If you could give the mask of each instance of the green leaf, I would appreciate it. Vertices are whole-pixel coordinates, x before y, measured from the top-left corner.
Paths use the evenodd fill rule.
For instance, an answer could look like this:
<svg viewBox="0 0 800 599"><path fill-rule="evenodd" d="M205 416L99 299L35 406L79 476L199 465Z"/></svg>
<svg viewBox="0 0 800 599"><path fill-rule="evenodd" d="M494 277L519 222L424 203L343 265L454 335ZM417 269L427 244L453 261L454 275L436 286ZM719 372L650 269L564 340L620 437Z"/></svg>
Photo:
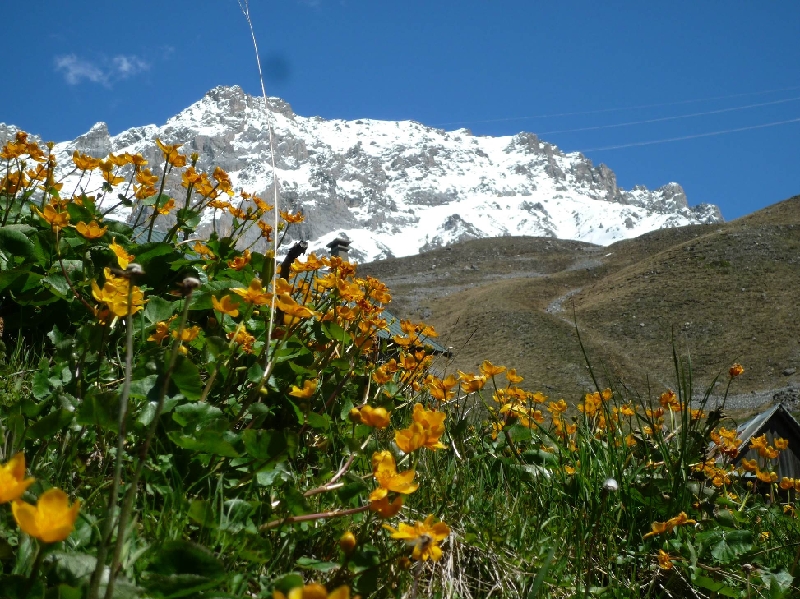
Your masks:
<svg viewBox="0 0 800 599"><path fill-rule="evenodd" d="M329 339L342 342L352 341L352 338L349 332L344 329L338 324L334 322L327 323L323 323L322 327L323 331Z"/></svg>
<svg viewBox="0 0 800 599"><path fill-rule="evenodd" d="M336 562L322 561L307 557L300 557L296 562L296 566L300 568L326 573L339 568L341 566Z"/></svg>
<svg viewBox="0 0 800 599"><path fill-rule="evenodd" d="M45 277L41 280L41 283L61 299L72 299L73 296L66 279L62 274L52 274Z"/></svg>
<svg viewBox="0 0 800 599"><path fill-rule="evenodd" d="M274 362L279 363L284 362L303 355L310 354L310 351L305 347L298 347L283 347L274 351Z"/></svg>
<svg viewBox="0 0 800 599"><path fill-rule="evenodd" d="M283 431L246 429L242 434L242 438L247 454L251 457L257 460L271 460L287 452L287 445L285 436Z"/></svg>
<svg viewBox="0 0 800 599"><path fill-rule="evenodd" d="M218 523L216 515L214 512L213 508L207 500L202 500L197 499L192 500L187 514L190 519L201 526L209 528L216 528Z"/></svg>
<svg viewBox="0 0 800 599"><path fill-rule="evenodd" d="M182 228L193 229L200 223L201 217L200 212L183 207L176 212L176 218L184 223Z"/></svg>
<svg viewBox="0 0 800 599"><path fill-rule="evenodd" d="M516 424L511 427L507 429L512 441L516 442L529 441L532 437L531 429L520 424Z"/></svg>
<svg viewBox="0 0 800 599"><path fill-rule="evenodd" d="M10 256L17 256L29 259L36 259L35 245L31 239L35 234L35 229L29 225L15 224L0 226L0 250Z"/></svg>
<svg viewBox="0 0 800 599"><path fill-rule="evenodd" d="M73 419L73 413L65 409L60 409L52 412L28 428L26 432L26 438L34 440L44 439L52 437L65 428Z"/></svg>
<svg viewBox="0 0 800 599"><path fill-rule="evenodd" d="M87 393L77 411L76 418L77 423L83 425L97 426L102 430L118 432L119 404L119 394L113 391L105 392L97 392L93 386Z"/></svg>
<svg viewBox="0 0 800 599"><path fill-rule="evenodd" d="M722 531L720 540L711 550L711 554L719 563L726 564L735 560L752 549L753 533L748 530L735 530L733 531Z"/></svg>
<svg viewBox="0 0 800 599"><path fill-rule="evenodd" d="M172 540L148 551L146 557L149 563L143 575L146 587L158 592L161 596L170 597L198 596L198 591L211 588L222 582L225 576L224 566L211 552L200 546L185 540Z"/></svg>
<svg viewBox="0 0 800 599"><path fill-rule="evenodd" d="M189 306L189 310L210 310L214 307L211 300L212 296L211 293L201 289L193 291Z"/></svg>
<svg viewBox="0 0 800 599"><path fill-rule="evenodd" d="M45 588L42 579L38 577L33 585L30 584L27 576L17 575L2 576L1 583L0 592L2 592L2 599L43 599L45 596Z"/></svg>
<svg viewBox="0 0 800 599"><path fill-rule="evenodd" d="M179 356L172 374L171 380L182 394L188 399L192 400L196 400L200 398L202 394L202 384L198 368L185 356Z"/></svg>
<svg viewBox="0 0 800 599"><path fill-rule="evenodd" d="M793 576L784 570L775 573L771 573L762 571L760 577L763 583L769 587L769 599L782 599L791 596L786 592L790 591L793 580Z"/></svg>
<svg viewBox="0 0 800 599"><path fill-rule="evenodd" d="M228 341L220 337L211 335L206 337L204 347L205 358L207 362L214 362L218 356L228 349Z"/></svg>
<svg viewBox="0 0 800 599"><path fill-rule="evenodd" d="M301 574L295 573L288 573L275 580L273 583L275 589L287 595L292 589L304 586L304 580Z"/></svg>
<svg viewBox="0 0 800 599"><path fill-rule="evenodd" d="M175 303L166 300L157 296L150 296L143 313L146 321L151 325L162 321L166 321L173 315L174 311Z"/></svg>
<svg viewBox="0 0 800 599"><path fill-rule="evenodd" d="M273 486L277 481L278 483L290 480L290 476L286 471L284 466L281 462L274 466L267 468L256 473L256 481L258 485L266 487Z"/></svg>
<svg viewBox="0 0 800 599"><path fill-rule="evenodd" d="M16 270L5 270L0 273L0 291L12 286L17 280L29 274L28 271Z"/></svg>
<svg viewBox="0 0 800 599"><path fill-rule="evenodd" d="M49 379L50 375L49 361L45 358L41 358L39 365L39 368L34 376L32 391L35 398L40 400L46 398L51 392Z"/></svg>
<svg viewBox="0 0 800 599"><path fill-rule="evenodd" d="M352 498L357 497L370 488L362 479L351 480L349 483L337 490L337 495L342 502L345 503L349 502Z"/></svg>
<svg viewBox="0 0 800 599"><path fill-rule="evenodd" d="M83 578L88 576L94 571L97 559L93 556L80 553L70 553L59 551L54 551L48 555L55 557L56 565L56 571L59 581L65 582L71 584L76 584Z"/></svg>
<svg viewBox="0 0 800 599"><path fill-rule="evenodd" d="M255 362L247 369L247 378L250 382L255 383L260 382L264 373L264 370L259 363Z"/></svg>
<svg viewBox="0 0 800 599"><path fill-rule="evenodd" d="M308 424L313 428L317 430L328 430L330 427L330 417L326 414L321 415L314 412L309 412L307 415L308 420Z"/></svg>
<svg viewBox="0 0 800 599"><path fill-rule="evenodd" d="M232 444L225 440L220 432L210 431L205 431L197 435L191 435L183 434L178 431L171 431L168 436L179 447L204 453L233 458L239 457L239 453L235 449Z"/></svg>
<svg viewBox="0 0 800 599"><path fill-rule="evenodd" d="M220 431L228 429L228 423L221 409L206 403L185 403L177 407L173 413L173 420L183 427L185 432L198 432L211 430Z"/></svg>
<svg viewBox="0 0 800 599"><path fill-rule="evenodd" d="M692 577L692 582L699 587L726 597L741 597L739 591L727 585L723 582L719 582L702 575L696 575Z"/></svg>
<svg viewBox="0 0 800 599"><path fill-rule="evenodd" d="M158 380L158 375L149 375L143 378L132 380L130 388L130 396L133 397L143 399L149 398L155 400L157 397L149 397L153 391Z"/></svg>

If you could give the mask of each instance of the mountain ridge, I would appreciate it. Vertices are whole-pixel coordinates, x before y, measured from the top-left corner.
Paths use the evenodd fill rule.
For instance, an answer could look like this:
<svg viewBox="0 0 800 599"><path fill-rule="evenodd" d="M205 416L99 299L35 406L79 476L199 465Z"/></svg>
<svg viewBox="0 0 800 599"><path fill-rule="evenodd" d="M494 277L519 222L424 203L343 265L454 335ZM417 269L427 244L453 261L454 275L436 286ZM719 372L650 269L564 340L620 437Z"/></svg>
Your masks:
<svg viewBox="0 0 800 599"><path fill-rule="evenodd" d="M597 166L580 153L567 154L530 132L504 137L473 136L466 128L450 131L428 127L414 121L334 120L296 115L288 103L278 98L268 98L267 104L274 135L275 157L281 207L303 211L307 221L292 230L289 237L309 241L312 250L319 250L341 233L352 240L355 258L364 261L418 253L467 239L500 236L534 235L607 244L658 228L723 221L718 208L708 203L690 207L683 189L675 182L651 191L639 185L628 191L618 187L613 171L603 163ZM230 174L233 184L271 199L274 187L263 98L251 96L238 87L219 86L160 126L144 125L111 135L105 123L98 123L77 139L55 144L60 164L69 164L74 149L101 158L112 152L141 152L154 168L161 162L153 141L157 136L167 143L181 143L183 152L199 152L201 168L220 166ZM12 135L16 127L0 124L0 141ZM114 216L125 219L130 215L121 209Z"/></svg>

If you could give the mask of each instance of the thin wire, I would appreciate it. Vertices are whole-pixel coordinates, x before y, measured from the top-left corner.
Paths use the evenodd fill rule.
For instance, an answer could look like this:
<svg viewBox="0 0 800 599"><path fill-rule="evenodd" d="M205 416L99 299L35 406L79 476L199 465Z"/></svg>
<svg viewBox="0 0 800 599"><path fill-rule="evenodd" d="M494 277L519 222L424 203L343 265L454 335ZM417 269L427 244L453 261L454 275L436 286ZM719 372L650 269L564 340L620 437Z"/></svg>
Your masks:
<svg viewBox="0 0 800 599"><path fill-rule="evenodd" d="M699 98L671 102L621 107L610 108L586 111L568 112L492 119L456 121L440 123L431 126L438 126L466 124L491 123L524 120L551 118L570 116L586 115L625 111L639 109L681 105L709 101L729 99L741 97L761 95L786 91L792 91L800 89L800 86L795 86L783 88L711 97Z"/></svg>
<svg viewBox="0 0 800 599"><path fill-rule="evenodd" d="M655 140L615 145L591 148L582 150L577 150L583 153L620 149L624 148L642 146L681 141L698 138L708 137L744 131L800 122L800 117L793 119L743 127L698 134Z"/></svg>
<svg viewBox="0 0 800 599"><path fill-rule="evenodd" d="M269 137L273 190L273 253L272 260L276 260L278 247L278 217L279 207L278 184L272 124L265 87L259 52L249 9L249 0L236 0L248 24L255 52L260 82ZM265 376L270 372L272 332L276 308L276 293L272 292L271 296L269 325L267 329L267 343L265 353L266 359ZM272 285L274 286L274 268Z"/></svg>
<svg viewBox="0 0 800 599"><path fill-rule="evenodd" d="M585 127L580 128L535 132L539 135L544 135L561 133L580 132L645 124L675 120L737 111L760 107L780 104L800 100L800 96L791 98L773 101L708 111L643 120L604 125Z"/></svg>

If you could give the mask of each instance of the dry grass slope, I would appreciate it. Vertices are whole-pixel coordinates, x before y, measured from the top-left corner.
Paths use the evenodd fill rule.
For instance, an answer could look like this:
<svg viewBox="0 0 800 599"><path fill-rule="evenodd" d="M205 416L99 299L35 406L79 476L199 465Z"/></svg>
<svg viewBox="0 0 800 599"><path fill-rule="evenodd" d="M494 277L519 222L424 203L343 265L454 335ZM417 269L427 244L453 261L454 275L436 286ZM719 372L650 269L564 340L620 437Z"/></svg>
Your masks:
<svg viewBox="0 0 800 599"><path fill-rule="evenodd" d="M680 351L689 354L701 384L708 383L719 370L737 359L746 365L747 373L738 384L738 392L762 391L800 382L800 202L797 196L730 223L661 230L605 247L547 238L503 238L474 240L416 256L361 265L361 272L380 277L394 292L393 309L398 316L426 320L440 331L442 343L456 350L451 368L475 370L482 359L517 367L529 387L545 391L549 396L571 398L592 386L576 337L573 317L594 365L610 381L622 379L644 394L649 383L655 392L674 385L672 338Z"/></svg>

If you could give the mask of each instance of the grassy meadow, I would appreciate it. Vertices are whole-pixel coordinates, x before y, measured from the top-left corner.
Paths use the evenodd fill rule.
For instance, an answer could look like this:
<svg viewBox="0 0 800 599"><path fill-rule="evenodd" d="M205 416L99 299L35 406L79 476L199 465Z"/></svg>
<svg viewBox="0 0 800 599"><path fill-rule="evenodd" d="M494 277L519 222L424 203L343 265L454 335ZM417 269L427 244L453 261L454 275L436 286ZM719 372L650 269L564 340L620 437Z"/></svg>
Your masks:
<svg viewBox="0 0 800 599"><path fill-rule="evenodd" d="M0 359L0 598L197 597L201 598L494 597L792 597L798 594L800 534L793 503L800 481L778 477L773 468L786 440L758 439L759 459L733 466L739 445L733 421L703 402L747 386L752 350L713 330L746 367L708 355L699 367L679 350L644 344L638 354L602 354L605 311L632 303L666 301L674 290L643 283L648 268L624 251L615 269L586 244L551 241L546 252L519 253L516 267L494 258L462 272L496 274L493 285L462 290L485 313L441 316L440 342L490 322L484 359L460 370L425 342L437 334L429 324L403 319L400 334L388 335L384 309L392 298L385 283L347 262L277 246L303 214L289 213L246 191L233 189L221 168L203 169L178 146L157 141L161 161L150 165L140 155L72 156L71 170L104 180L98 195L69 194L56 179L52 146L40 146L21 132L0 150L0 287L4 324ZM649 271L705 268L713 245L728 229L655 232L665 242ZM594 269L598 287L574 295L579 329L546 309L552 300L527 285L557 293L575 288ZM232 227L200 237L195 230L205 209L233 216ZM130 206L135 226L103 218L111 198ZM608 355L621 356L616 366L631 371L631 385L607 374ZM240 246L248 231L258 231L267 251ZM648 366L659 373L649 387L636 386ZM548 276L516 280L533 265ZM500 344L518 359L495 359ZM418 258L456 257L457 248ZM576 251L590 266L571 269ZM511 309L533 301L541 310ZM601 272L618 283L599 286ZM699 323L703 307L687 306ZM699 388L692 382L722 372ZM531 354L542 364L531 375ZM476 344L462 344L469 360ZM672 362L669 377L659 360Z"/></svg>

